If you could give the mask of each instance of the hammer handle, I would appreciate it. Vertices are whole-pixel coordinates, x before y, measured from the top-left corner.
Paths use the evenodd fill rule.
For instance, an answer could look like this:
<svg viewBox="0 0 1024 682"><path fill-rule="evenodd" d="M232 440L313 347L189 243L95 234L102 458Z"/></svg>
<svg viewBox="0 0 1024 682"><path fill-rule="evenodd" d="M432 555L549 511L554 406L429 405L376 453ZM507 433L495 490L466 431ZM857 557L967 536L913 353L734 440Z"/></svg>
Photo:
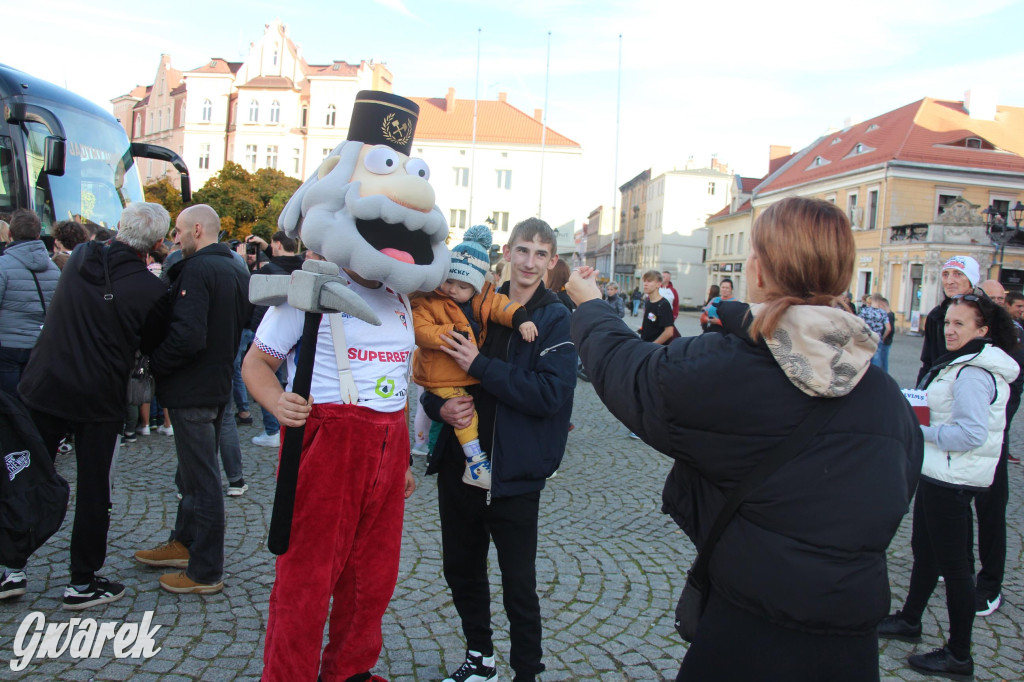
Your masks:
<svg viewBox="0 0 1024 682"><path fill-rule="evenodd" d="M304 432L304 426L285 428L279 465L275 496L269 532L268 547L273 554L280 555L288 551ZM318 335L322 314L306 312L296 366L296 371L291 390L305 399L309 398Z"/></svg>

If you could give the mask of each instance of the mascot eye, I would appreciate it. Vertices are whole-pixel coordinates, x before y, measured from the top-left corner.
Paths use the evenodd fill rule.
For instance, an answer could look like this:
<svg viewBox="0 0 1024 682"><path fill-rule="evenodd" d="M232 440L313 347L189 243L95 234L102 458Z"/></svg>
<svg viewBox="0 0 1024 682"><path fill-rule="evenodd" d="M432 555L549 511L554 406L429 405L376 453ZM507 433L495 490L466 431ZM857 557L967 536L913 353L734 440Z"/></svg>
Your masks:
<svg viewBox="0 0 1024 682"><path fill-rule="evenodd" d="M364 162L365 167L371 172L375 174L382 175L394 173L400 167L400 159L397 153L389 147L381 145L375 147L368 152L365 157Z"/></svg>
<svg viewBox="0 0 1024 682"><path fill-rule="evenodd" d="M406 171L411 175L417 176L425 180L429 180L430 172L428 165L422 159L416 158L412 158L406 164Z"/></svg>

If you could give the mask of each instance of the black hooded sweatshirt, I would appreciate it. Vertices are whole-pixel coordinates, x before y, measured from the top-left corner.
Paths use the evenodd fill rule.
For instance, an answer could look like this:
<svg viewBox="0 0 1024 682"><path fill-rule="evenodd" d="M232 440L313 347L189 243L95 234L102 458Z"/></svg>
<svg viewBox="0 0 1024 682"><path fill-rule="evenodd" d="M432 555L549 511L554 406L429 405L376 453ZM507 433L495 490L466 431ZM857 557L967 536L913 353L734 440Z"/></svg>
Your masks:
<svg viewBox="0 0 1024 682"><path fill-rule="evenodd" d="M19 385L19 391L24 403L35 410L74 421L116 422L125 419L127 382L137 348L147 352L161 337L164 322L166 285L148 270L140 255L127 245L117 241L106 244L90 241L75 248L64 269L46 316L44 327ZM104 270L104 253L109 273L109 288Z"/></svg>

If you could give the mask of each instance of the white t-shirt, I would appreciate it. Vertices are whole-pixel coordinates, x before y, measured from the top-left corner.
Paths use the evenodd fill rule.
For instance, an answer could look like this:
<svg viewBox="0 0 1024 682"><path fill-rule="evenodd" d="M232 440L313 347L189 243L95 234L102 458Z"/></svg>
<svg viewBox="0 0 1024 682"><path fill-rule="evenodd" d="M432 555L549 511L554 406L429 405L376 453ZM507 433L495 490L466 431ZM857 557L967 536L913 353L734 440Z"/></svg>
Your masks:
<svg viewBox="0 0 1024 682"><path fill-rule="evenodd" d="M374 326L347 314L342 314L351 370L358 390L358 404L379 412L396 412L405 408L408 385L408 362L414 347L414 332L412 320L400 296L384 286L372 290L350 281L349 287L369 304L381 320L381 326ZM256 333L255 343L260 350L287 361L289 378L287 390L292 391L292 380L295 375L296 351L301 339L305 313L288 305L270 307ZM338 368L328 315L324 315L319 328L311 391L315 403L341 403L341 395L338 378Z"/></svg>
<svg viewBox="0 0 1024 682"><path fill-rule="evenodd" d="M675 297L671 289L664 287L659 287L659 292L661 296L669 301L670 307L674 302Z"/></svg>

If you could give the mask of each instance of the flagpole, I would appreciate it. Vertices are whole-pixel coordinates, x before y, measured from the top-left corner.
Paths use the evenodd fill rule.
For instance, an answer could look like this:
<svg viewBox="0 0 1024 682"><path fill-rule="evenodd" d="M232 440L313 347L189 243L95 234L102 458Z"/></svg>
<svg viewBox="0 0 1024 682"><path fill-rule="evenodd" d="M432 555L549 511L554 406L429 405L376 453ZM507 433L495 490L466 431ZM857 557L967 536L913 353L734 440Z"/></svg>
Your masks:
<svg viewBox="0 0 1024 682"><path fill-rule="evenodd" d="M614 186L613 191L612 220L612 235L610 255L610 271L608 275L609 281L615 281L615 270L616 240L618 213L618 176L619 152L621 97L622 63L622 33L618 35L619 44L617 90L615 141L615 149L613 175Z"/></svg>
<svg viewBox="0 0 1024 682"><path fill-rule="evenodd" d="M550 71L551 33L549 30L547 36L547 56L546 69L544 107L542 114L541 155L540 160L540 181L538 205L537 217L542 218L544 166L545 154L548 107L548 102Z"/></svg>
<svg viewBox="0 0 1024 682"><path fill-rule="evenodd" d="M467 227L473 225L473 204L475 172L475 155L477 131L479 91L480 67L480 53L482 28L478 28L478 38L476 68L476 76L472 127L471 158L469 173L470 188L467 220L468 224Z"/></svg>

